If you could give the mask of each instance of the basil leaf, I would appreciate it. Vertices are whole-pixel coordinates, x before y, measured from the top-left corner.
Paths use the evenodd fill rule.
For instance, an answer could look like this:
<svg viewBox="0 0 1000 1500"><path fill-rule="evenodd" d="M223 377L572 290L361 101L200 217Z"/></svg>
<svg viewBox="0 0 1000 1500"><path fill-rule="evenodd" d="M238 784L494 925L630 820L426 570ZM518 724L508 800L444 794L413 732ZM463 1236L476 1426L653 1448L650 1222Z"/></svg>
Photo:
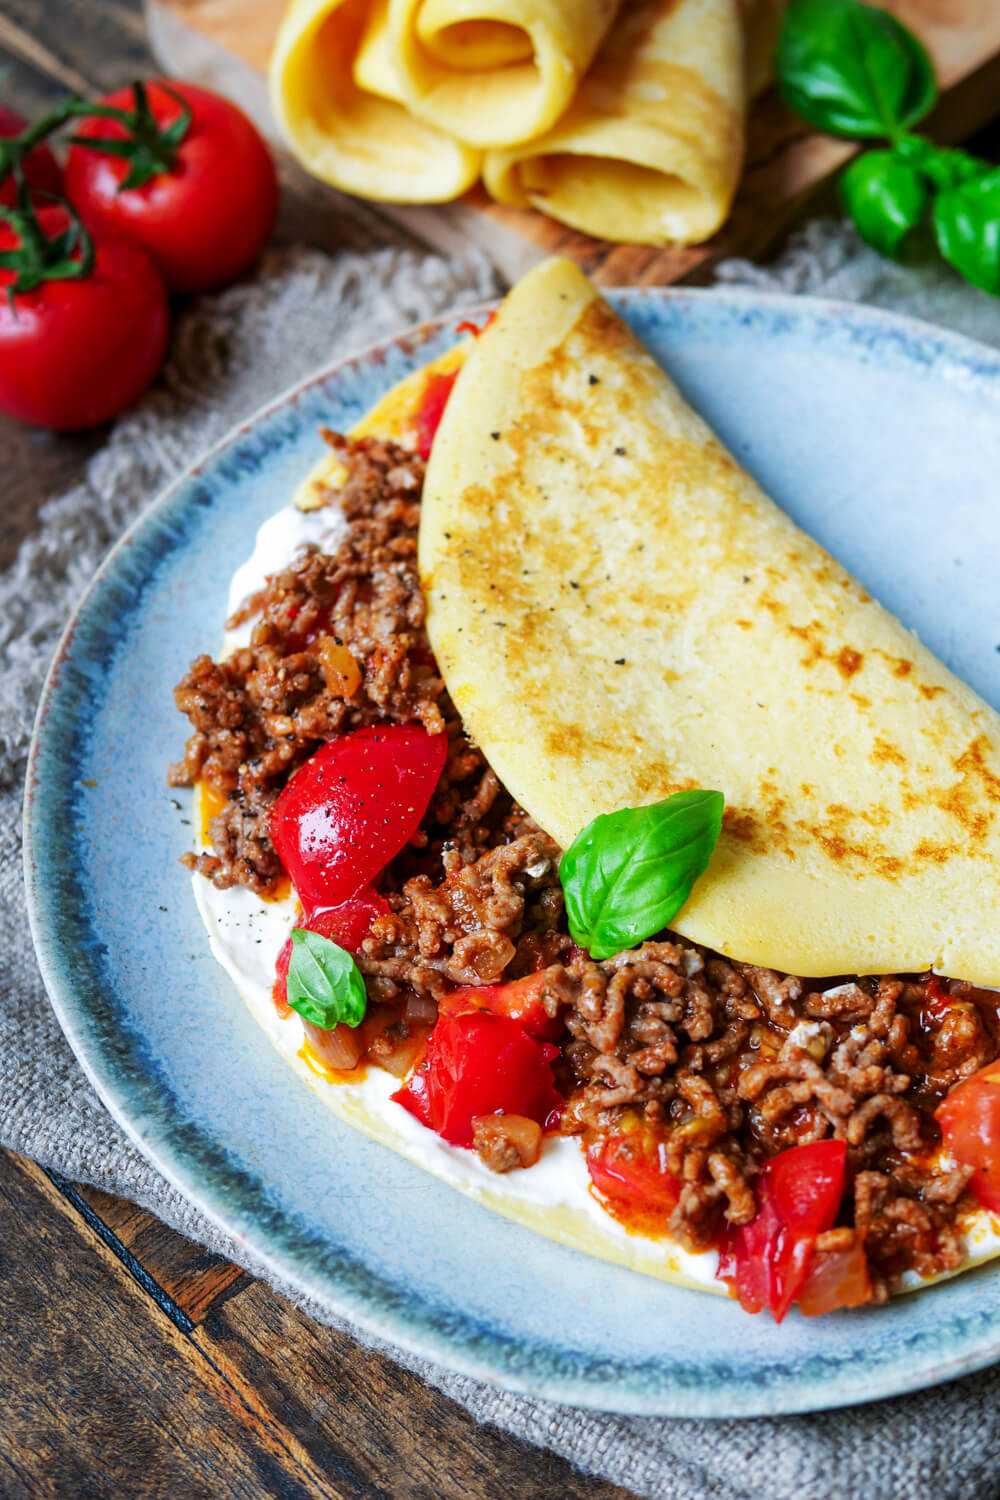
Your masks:
<svg viewBox="0 0 1000 1500"><path fill-rule="evenodd" d="M563 855L559 869L572 939L597 959L604 959L641 942L663 928L680 910L709 861L720 832L724 799L719 791L693 790L676 794L655 804L600 815L584 828Z"/></svg>
<svg viewBox="0 0 1000 1500"><path fill-rule="evenodd" d="M920 42L889 13L852 0L792 0L782 25L776 57L776 71L780 92L796 113L821 130L840 136L892 138L927 115L937 99L937 90L932 63Z"/></svg>
<svg viewBox="0 0 1000 1500"><path fill-rule="evenodd" d="M989 163L960 149L938 146L921 136L905 135L896 143L894 149L895 155L916 169L926 181L939 190L949 189L967 180L984 175L992 169Z"/></svg>
<svg viewBox="0 0 1000 1500"><path fill-rule="evenodd" d="M921 175L914 167L888 150L875 150L864 153L847 168L840 181L841 199L863 239L883 255L897 257L908 234L922 223L929 201L929 194Z"/></svg>
<svg viewBox="0 0 1000 1500"><path fill-rule="evenodd" d="M934 207L934 229L941 254L967 281L993 295L1000 295L1000 168L995 168L938 195Z"/></svg>
<svg viewBox="0 0 1000 1500"><path fill-rule="evenodd" d="M356 1028L365 1016L367 995L363 978L352 956L329 939L317 933L295 928L292 933L292 950L287 979L287 1003L304 1018L325 1030L332 1030L338 1023Z"/></svg>

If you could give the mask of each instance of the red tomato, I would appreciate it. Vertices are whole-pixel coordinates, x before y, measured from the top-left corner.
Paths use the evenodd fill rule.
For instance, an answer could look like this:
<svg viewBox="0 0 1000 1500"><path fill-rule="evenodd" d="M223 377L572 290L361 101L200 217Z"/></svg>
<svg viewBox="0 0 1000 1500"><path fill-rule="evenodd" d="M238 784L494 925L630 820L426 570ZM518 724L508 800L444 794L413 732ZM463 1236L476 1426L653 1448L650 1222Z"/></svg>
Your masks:
<svg viewBox="0 0 1000 1500"><path fill-rule="evenodd" d="M454 1014L467 1013L471 1010L484 1010L517 1021L533 1038L554 1041L563 1031L564 1023L560 1016L551 1017L544 1007L544 997L551 985L546 971L542 970L516 980L494 985L464 987L450 992L439 1003L439 1011Z"/></svg>
<svg viewBox="0 0 1000 1500"><path fill-rule="evenodd" d="M427 377L420 404L414 420L416 432L416 450L425 460L429 458L433 441L458 374L456 370L445 374L434 372Z"/></svg>
<svg viewBox="0 0 1000 1500"><path fill-rule="evenodd" d="M627 1135L617 1135L607 1138L588 1151L587 1164L592 1182L602 1196L631 1209L668 1218L679 1200L681 1184L667 1167L665 1145L643 1130Z"/></svg>
<svg viewBox="0 0 1000 1500"><path fill-rule="evenodd" d="M160 276L141 248L119 239L97 243L94 269L85 277L42 281L34 290L16 295L12 311L5 291L17 274L0 266L0 409L21 421L61 429L83 428L107 421L137 398L152 381L164 357L168 332L167 295ZM39 209L38 220L48 238L62 233L70 222L64 208L54 207ZM18 249L21 240L13 227L0 221L0 250Z"/></svg>
<svg viewBox="0 0 1000 1500"><path fill-rule="evenodd" d="M550 1062L559 1054L556 1046L530 1038L519 1022L481 1010L460 1015L442 1014L428 1039L425 1057L402 1089L391 1096L414 1116L453 1145L472 1147L474 1117L497 1113L523 1115L543 1126L556 1121L564 1103L555 1086Z"/></svg>
<svg viewBox="0 0 1000 1500"><path fill-rule="evenodd" d="M292 777L271 811L270 830L273 845L305 906L312 908L338 906L372 881L413 836L428 806L447 757L447 735L431 735L418 725L385 725L359 729L326 742Z"/></svg>
<svg viewBox="0 0 1000 1500"><path fill-rule="evenodd" d="M842 1140L826 1140L788 1149L766 1163L756 1183L757 1215L747 1226L725 1228L717 1277L728 1282L746 1311L754 1313L766 1307L780 1323L803 1286L817 1235L832 1226L841 1201L845 1181L846 1147Z"/></svg>
<svg viewBox="0 0 1000 1500"><path fill-rule="evenodd" d="M353 955L358 953L364 940L370 935L374 921L379 916L388 914L391 909L386 899L370 886L342 905L305 914L301 926L328 938ZM289 936L276 961L276 976L272 991L273 998L280 1011L287 1006L287 978L292 952L292 940Z"/></svg>
<svg viewBox="0 0 1000 1500"><path fill-rule="evenodd" d="M800 1311L807 1316L815 1316L835 1310L863 1305L870 1298L871 1288L866 1255L862 1243L856 1242L848 1248L826 1252L811 1258L805 1279L797 1299Z"/></svg>
<svg viewBox="0 0 1000 1500"><path fill-rule="evenodd" d="M994 1062L954 1087L935 1112L935 1117L940 1125L945 1146L957 1162L976 1168L970 1187L981 1204L990 1211L1000 1213L1000 1062Z"/></svg>
<svg viewBox="0 0 1000 1500"><path fill-rule="evenodd" d="M470 320L464 320L457 324L455 331L459 333L468 333L477 338L488 329L498 316L498 310L494 309L488 315L481 327Z"/></svg>
<svg viewBox="0 0 1000 1500"><path fill-rule="evenodd" d="M175 150L174 164L140 186L118 191L130 168L128 160L77 144L70 149L65 175L66 192L88 225L98 234L125 233L147 250L172 290L195 291L219 286L235 278L256 258L275 221L278 199L277 177L269 151L255 126L234 104L193 84L167 81L167 87L187 103L192 116L187 132ZM159 127L169 127L182 112L178 102L157 82L147 84L149 105ZM76 134L116 141L129 138L123 122L94 116L77 122ZM99 102L127 111L135 108L134 90L125 87Z"/></svg>
<svg viewBox="0 0 1000 1500"><path fill-rule="evenodd" d="M28 152L22 163L22 172L29 187L42 193L61 194L63 189L62 171L47 144L39 143ZM19 115L0 105L0 138L9 138L19 135L27 126L28 122ZM14 207L18 198L15 180L12 173L0 183L0 205Z"/></svg>

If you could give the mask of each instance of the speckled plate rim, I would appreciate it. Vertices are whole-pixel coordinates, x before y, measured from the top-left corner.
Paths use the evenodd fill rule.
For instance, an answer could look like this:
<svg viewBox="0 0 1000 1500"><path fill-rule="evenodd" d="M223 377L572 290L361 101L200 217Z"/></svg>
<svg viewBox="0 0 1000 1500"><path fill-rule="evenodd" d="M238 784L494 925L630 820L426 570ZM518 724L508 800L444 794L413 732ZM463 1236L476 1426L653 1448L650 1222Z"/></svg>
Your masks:
<svg viewBox="0 0 1000 1500"><path fill-rule="evenodd" d="M210 471L259 424L337 374L379 359L391 347L411 356L450 324L483 317L495 301L458 309L326 366L272 400L232 430L166 487L137 518L109 553L82 596L60 641L40 698L28 762L24 816L24 862L30 929L52 1007L81 1067L112 1116L152 1165L219 1229L245 1245L263 1269L325 1306L365 1335L422 1359L513 1391L578 1407L638 1415L728 1417L786 1414L831 1409L894 1396L960 1377L1000 1359L1000 1313L991 1311L981 1326L941 1327L932 1345L904 1346L896 1360L871 1370L861 1358L867 1313L858 1319L858 1369L846 1370L844 1361L820 1355L783 1381L750 1381L739 1387L719 1385L719 1371L707 1369L698 1384L660 1365L635 1365L629 1375L615 1365L614 1350L581 1370L578 1356L564 1362L550 1346L527 1346L467 1319L460 1326L407 1299L360 1264L322 1262L322 1248L286 1215L261 1214L259 1193L248 1174L235 1172L221 1148L195 1124L172 1116L167 1098L137 1063L114 1046L87 977L84 952L75 943L58 904L74 877L59 861L61 830L57 814L66 803L70 756L59 756L58 706L74 665L85 663L96 633L90 616L136 541L162 527L192 478ZM865 346L888 337L917 364L932 365L951 377L1000 383L1000 354L973 340L912 318L856 304L752 290L656 288L609 289L605 294L619 309L657 298L693 302L709 298L750 314L765 309L777 333L803 322L832 323ZM50 878L43 878L36 850L46 849Z"/></svg>

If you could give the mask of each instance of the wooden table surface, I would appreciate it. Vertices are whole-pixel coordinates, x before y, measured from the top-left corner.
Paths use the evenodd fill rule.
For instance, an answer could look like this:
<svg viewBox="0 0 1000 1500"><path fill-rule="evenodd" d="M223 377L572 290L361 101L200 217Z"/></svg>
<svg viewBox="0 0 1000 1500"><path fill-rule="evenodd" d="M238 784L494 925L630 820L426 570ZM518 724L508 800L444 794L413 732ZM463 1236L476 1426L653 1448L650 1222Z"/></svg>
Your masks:
<svg viewBox="0 0 1000 1500"><path fill-rule="evenodd" d="M611 1500L628 1492L582 1474L557 1457L475 1424L463 1410L394 1365L300 1314L288 1301L226 1261L191 1244L141 1210L0 1151L0 1496L7 1500L46 1496L225 1500L229 1497L423 1497L446 1500ZM97 94L151 70L139 0L0 0L0 99L31 116L68 89ZM44 500L69 488L107 432L60 436L21 428L0 417L0 569L9 564ZM284 199L278 239L359 248L384 242L385 220L345 222L324 193L283 162ZM975 145L997 159L1000 130Z"/></svg>

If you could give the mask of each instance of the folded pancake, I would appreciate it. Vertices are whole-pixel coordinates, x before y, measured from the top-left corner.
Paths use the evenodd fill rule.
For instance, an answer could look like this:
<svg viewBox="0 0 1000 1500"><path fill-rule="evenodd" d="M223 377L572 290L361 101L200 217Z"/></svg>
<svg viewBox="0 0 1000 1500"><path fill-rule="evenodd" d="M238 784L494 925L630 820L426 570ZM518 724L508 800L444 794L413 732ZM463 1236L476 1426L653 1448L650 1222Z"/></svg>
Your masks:
<svg viewBox="0 0 1000 1500"><path fill-rule="evenodd" d="M411 115L400 101L397 78L390 60L378 49L378 37L365 43L365 26L377 33L377 13L360 0L292 0L279 29L270 65L270 90L273 113L292 151L310 173L343 190L372 199L412 203L448 201L460 195L479 177L481 153ZM366 61L363 80L358 66L364 43Z"/></svg>
<svg viewBox="0 0 1000 1500"><path fill-rule="evenodd" d="M684 788L718 788L727 798L723 833L710 865L672 925L685 936L734 958L805 976L935 970L984 985L1000 987L1000 926L996 919L1000 848L1000 718L787 517L737 464L583 275L566 261L548 261L521 281L467 357L436 437L424 490L419 553L431 643L462 720L504 785L564 848L597 813L654 802Z"/></svg>
<svg viewBox="0 0 1000 1500"><path fill-rule="evenodd" d="M279 1017L271 993L276 950L300 915L293 895L265 903L245 889L224 892L196 874L194 881L197 902L215 953L245 999L255 1019L294 1071L338 1117L484 1206L576 1250L667 1281L722 1295L726 1288L715 1278L716 1252L691 1253L669 1238L630 1232L592 1195L583 1152L577 1137L548 1138L541 1162L527 1170L498 1174L485 1167L474 1152L448 1145L390 1100L400 1080L374 1066L353 1075L329 1073L304 1041L301 1023L294 1013ZM355 435L383 436L411 446L416 416L428 379L453 373L471 355L474 368L483 342L466 339L392 388L353 430ZM965 1259L960 1270L1000 1254L996 1223L987 1212L964 1213L960 1223ZM298 489L293 500L300 509L312 510L321 499L316 482L340 483L339 460L330 451ZM586 307L576 276L568 280L558 265L543 268L543 290L558 301L563 291L573 298L570 320ZM604 311L616 338L609 351L610 370L625 376L634 345ZM195 823L204 848L209 844L208 822L217 808L199 782ZM521 337L523 325L509 321L510 303L500 322L505 342ZM910 1290L937 1278L908 1273L900 1290ZM584 363L586 390L593 393L588 374L597 372L591 357ZM551 685L558 692L565 685L557 668ZM566 577L580 582L581 572L567 569ZM571 377L572 365L563 365L561 379ZM534 347L525 340L526 357L531 357Z"/></svg>
<svg viewBox="0 0 1000 1500"><path fill-rule="evenodd" d="M397 67L403 97L414 114L429 124L477 147L506 147L531 139L549 129L566 109L618 11L622 0L390 0L383 20L388 32L388 46Z"/></svg>
<svg viewBox="0 0 1000 1500"><path fill-rule="evenodd" d="M623 10L569 109L548 132L514 149L489 152L484 165L484 185L500 202L523 207L531 205L585 233L610 240L655 245L671 242L696 243L708 238L725 221L739 178L743 156L747 89L743 20L733 0L649 0Z"/></svg>

